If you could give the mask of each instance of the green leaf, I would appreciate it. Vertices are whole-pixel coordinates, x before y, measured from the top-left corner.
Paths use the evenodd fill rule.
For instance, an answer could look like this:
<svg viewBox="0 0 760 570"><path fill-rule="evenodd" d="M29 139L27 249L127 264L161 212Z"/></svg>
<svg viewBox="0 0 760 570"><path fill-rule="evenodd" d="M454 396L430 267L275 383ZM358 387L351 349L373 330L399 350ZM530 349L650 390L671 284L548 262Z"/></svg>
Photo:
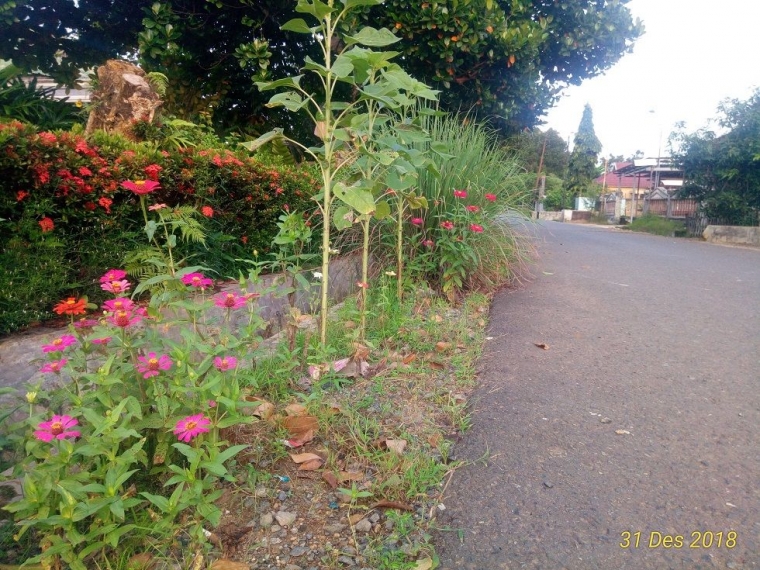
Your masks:
<svg viewBox="0 0 760 570"><path fill-rule="evenodd" d="M235 456L239 452L249 447L249 445L244 445L239 445L230 446L222 452L216 457L216 461L223 463Z"/></svg>
<svg viewBox="0 0 760 570"><path fill-rule="evenodd" d="M284 31L290 31L298 33L304 33L309 34L314 33L315 29L310 27L305 20L299 18L288 21L279 28Z"/></svg>
<svg viewBox="0 0 760 570"><path fill-rule="evenodd" d="M346 9L352 9L356 7L365 6L374 6L381 5L384 0L343 0L344 6L345 4Z"/></svg>
<svg viewBox="0 0 760 570"><path fill-rule="evenodd" d="M396 191L403 191L413 186L417 183L417 177L410 175L400 176L398 172L394 169L391 169L386 176L384 181L388 187Z"/></svg>
<svg viewBox="0 0 760 570"><path fill-rule="evenodd" d="M279 88L280 87L299 87L302 74L297 76L289 77L270 82L254 82L260 91L265 91Z"/></svg>
<svg viewBox="0 0 760 570"><path fill-rule="evenodd" d="M381 220L391 215L391 209L389 204L385 201L381 201L376 204L376 208L374 216L379 220Z"/></svg>
<svg viewBox="0 0 760 570"><path fill-rule="evenodd" d="M320 21L335 10L329 6L318 0L299 0L296 7L296 12L311 14Z"/></svg>
<svg viewBox="0 0 760 570"><path fill-rule="evenodd" d="M372 193L365 189L357 186L346 187L344 183L338 181L333 188L336 197L362 215L370 214L376 210L375 202Z"/></svg>
<svg viewBox="0 0 760 570"><path fill-rule="evenodd" d="M266 106L272 108L282 106L292 112L296 112L304 107L308 104L308 100L303 99L300 94L292 92L287 92L283 93L279 93L272 96Z"/></svg>
<svg viewBox="0 0 760 570"><path fill-rule="evenodd" d="M346 35L344 39L347 45L359 44L371 47L385 47L401 40L389 30L385 28L377 29L367 26L354 35Z"/></svg>
<svg viewBox="0 0 760 570"><path fill-rule="evenodd" d="M145 227L145 231L147 236L148 241L151 241L157 229L157 223L153 220L149 220L151 221L148 221Z"/></svg>
<svg viewBox="0 0 760 570"><path fill-rule="evenodd" d="M338 206L333 213L333 222L335 227L340 231L344 230L352 226L354 219L354 213L348 208L344 206Z"/></svg>

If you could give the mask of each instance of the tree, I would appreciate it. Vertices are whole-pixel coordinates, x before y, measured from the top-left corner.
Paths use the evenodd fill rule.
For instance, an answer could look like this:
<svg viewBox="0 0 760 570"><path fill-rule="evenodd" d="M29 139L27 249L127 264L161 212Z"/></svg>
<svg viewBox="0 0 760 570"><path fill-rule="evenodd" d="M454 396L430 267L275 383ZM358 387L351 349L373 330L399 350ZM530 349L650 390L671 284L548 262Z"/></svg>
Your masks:
<svg viewBox="0 0 760 570"><path fill-rule="evenodd" d="M543 152L543 162L541 170L543 174L553 174L561 178L565 176L567 170L569 155L566 142L557 131L550 129L544 132L538 129L524 131L510 138L507 142L508 146L515 150L523 165L528 172L537 173L539 164Z"/></svg>
<svg viewBox="0 0 760 570"><path fill-rule="evenodd" d="M285 116L264 107L267 98L255 90L252 79L262 79L277 68L276 76L290 75L315 48L314 38L300 37L279 27L296 16L295 3L279 0L69 0L31 0L10 10L0 7L0 58L10 59L24 70L37 70L71 82L77 69L99 64L116 55L139 55L146 70L163 72L170 78L170 107L192 114L212 113L218 129L241 124L252 130L263 130L262 122L292 128ZM352 4L361 7L359 15L345 26L356 27L361 19L373 27L394 29L403 40L398 44L405 68L415 77L443 91L441 97L445 108L470 110L507 133L534 126L555 101L561 89L604 72L628 51L644 29L638 21L634 22L624 0L441 0L410 3L406 0L387 0L382 6L370 7L357 0ZM63 51L67 55L59 63L55 56ZM329 5L343 0L325 0Z"/></svg>
<svg viewBox="0 0 760 570"><path fill-rule="evenodd" d="M698 199L701 203L701 211L708 217L722 218L728 224L756 224L760 213L760 88L748 100L726 99L718 108L719 116L718 125L728 132L719 136L713 130L703 129L691 134L680 131L671 135L671 143L679 147L673 157L684 170L685 181L682 194Z"/></svg>
<svg viewBox="0 0 760 570"><path fill-rule="evenodd" d="M598 155L601 150L601 144L594 131L592 110L590 105L586 104L574 141L574 146L570 157L565 187L570 197L582 196L589 189L593 179L598 175L597 161Z"/></svg>
<svg viewBox="0 0 760 570"><path fill-rule="evenodd" d="M405 66L411 74L442 91L441 102L450 109L473 110L482 118L491 120L496 127L512 132L537 125L541 117L554 103L563 87L578 84L607 70L631 49L633 43L644 31L638 19L634 22L626 5L629 0L535 0L528 2L517 0L455 0L412 2L405 0L387 0L383 6L367 11L367 18L373 25L394 28L402 40L397 48L404 53Z"/></svg>

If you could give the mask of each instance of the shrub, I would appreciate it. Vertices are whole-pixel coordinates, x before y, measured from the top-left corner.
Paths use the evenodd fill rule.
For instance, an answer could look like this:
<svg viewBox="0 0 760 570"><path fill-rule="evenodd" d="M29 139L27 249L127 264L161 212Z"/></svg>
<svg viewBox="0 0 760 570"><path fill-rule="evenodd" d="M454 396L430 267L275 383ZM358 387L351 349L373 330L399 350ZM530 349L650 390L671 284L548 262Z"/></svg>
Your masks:
<svg viewBox="0 0 760 570"><path fill-rule="evenodd" d="M99 132L87 140L78 132L38 132L34 127L16 121L0 124L0 285L4 285L0 294L0 335L51 314L44 309L59 298L74 293L100 300L102 295L95 283L99 267L119 265L127 253L141 245L144 221L135 195L121 186L122 181L147 179L159 182L162 187L151 196L151 203L166 203L169 207L192 206L203 212L207 238L206 246L189 241L177 245L179 256L222 276L236 276L243 267L237 259L250 258L253 251L267 252L277 231L277 220L282 211L310 212L317 181L310 168L262 164L243 153L200 146L161 151L152 143L133 143L123 137ZM47 284L32 274L39 267L50 279Z"/></svg>

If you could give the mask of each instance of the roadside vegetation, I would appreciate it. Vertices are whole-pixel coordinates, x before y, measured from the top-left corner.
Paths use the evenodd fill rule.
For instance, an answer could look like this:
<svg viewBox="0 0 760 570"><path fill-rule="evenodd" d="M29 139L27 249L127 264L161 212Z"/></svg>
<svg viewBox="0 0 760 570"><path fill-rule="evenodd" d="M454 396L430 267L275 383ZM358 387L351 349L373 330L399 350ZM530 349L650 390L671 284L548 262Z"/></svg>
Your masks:
<svg viewBox="0 0 760 570"><path fill-rule="evenodd" d="M672 220L659 216L649 214L636 218L632 223L622 226L622 229L653 234L662 236L685 237L687 234L686 226L683 222Z"/></svg>

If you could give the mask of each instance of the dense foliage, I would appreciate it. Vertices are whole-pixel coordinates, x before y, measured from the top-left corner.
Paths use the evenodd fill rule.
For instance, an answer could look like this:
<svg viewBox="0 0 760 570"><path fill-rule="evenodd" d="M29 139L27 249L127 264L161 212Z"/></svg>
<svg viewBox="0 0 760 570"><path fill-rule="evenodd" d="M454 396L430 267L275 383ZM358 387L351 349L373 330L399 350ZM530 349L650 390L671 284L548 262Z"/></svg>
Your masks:
<svg viewBox="0 0 760 570"><path fill-rule="evenodd" d="M267 165L230 150L197 146L163 151L148 143L132 143L121 137L97 133L90 140L68 132L39 132L33 127L16 122L0 125L0 268L0 295L1 333L48 315L53 301L73 292L99 297L94 277L105 266L122 264L125 255L136 248L145 223L136 196L121 186L123 181L146 179L159 182L161 187L154 194L154 201L173 207L191 205L203 214L202 223L207 237L205 246L191 240L177 244L182 255L222 276L237 276L238 258L251 258L254 249L265 254L278 230L277 218L285 209L306 213L313 208L310 198L318 184L309 169Z"/></svg>
<svg viewBox="0 0 760 570"><path fill-rule="evenodd" d="M584 109L581 121L574 139L574 146L569 161L567 178L565 184L569 198L587 195L593 180L598 174L598 156L601 151L601 144L595 133L593 123L593 115L591 107L587 104Z"/></svg>
<svg viewBox="0 0 760 570"><path fill-rule="evenodd" d="M691 134L681 132L674 134L674 141L679 148L675 159L684 170L685 180L683 194L700 200L702 213L711 218L717 218L728 224L757 224L760 211L760 89L747 100L727 100L720 105L718 125L726 134L719 134L706 128Z"/></svg>
<svg viewBox="0 0 760 570"><path fill-rule="evenodd" d="M306 55L314 56L314 40L279 27L296 16L295 4L270 0L184 0L117 2L110 0L32 0L0 14L0 55L26 70L39 70L65 80L74 80L76 68L96 65L115 55L138 52L146 69L164 72L171 79L170 110L187 118L211 117L219 129L262 130L262 124L293 127L286 116L265 108L266 96L256 92L251 80L294 75ZM626 0L578 0L527 2L516 0L469 0L411 3L400 0L389 0L380 6L362 9L355 17L372 26L394 29L402 39L396 48L403 54L405 67L412 75L442 91L442 103L446 108L470 110L508 130L535 126L563 88L604 72L627 52L644 28L632 19ZM68 55L60 62L53 56L60 50Z"/></svg>

